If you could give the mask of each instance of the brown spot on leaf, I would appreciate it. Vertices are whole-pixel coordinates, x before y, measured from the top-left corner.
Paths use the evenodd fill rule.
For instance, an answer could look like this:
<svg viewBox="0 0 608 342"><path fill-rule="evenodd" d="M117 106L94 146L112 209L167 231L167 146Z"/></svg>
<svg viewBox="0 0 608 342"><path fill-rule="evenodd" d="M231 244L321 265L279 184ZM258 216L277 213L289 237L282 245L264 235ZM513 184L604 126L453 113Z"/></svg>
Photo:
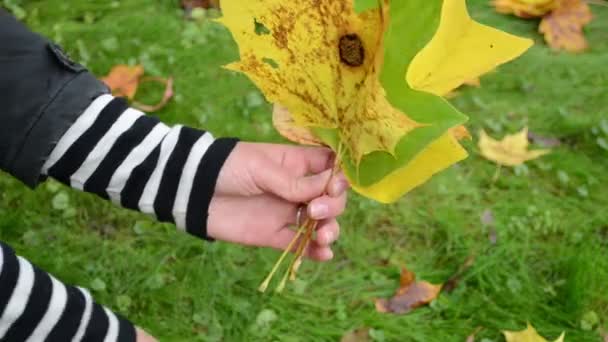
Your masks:
<svg viewBox="0 0 608 342"><path fill-rule="evenodd" d="M365 51L362 42L360 38L357 34L348 34L341 37L339 43L339 48L340 58L343 63L349 66L358 67L362 65L364 61L365 55Z"/></svg>

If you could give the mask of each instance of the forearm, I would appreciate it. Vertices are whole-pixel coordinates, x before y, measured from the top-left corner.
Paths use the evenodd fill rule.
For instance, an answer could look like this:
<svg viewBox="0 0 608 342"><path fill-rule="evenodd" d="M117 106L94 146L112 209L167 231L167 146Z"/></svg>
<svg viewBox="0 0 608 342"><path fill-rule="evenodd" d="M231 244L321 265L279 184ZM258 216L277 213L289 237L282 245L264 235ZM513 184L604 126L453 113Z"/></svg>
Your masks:
<svg viewBox="0 0 608 342"><path fill-rule="evenodd" d="M175 223L179 228L199 237L207 238L206 231L207 212L218 174L225 160L236 143L234 139L214 139L209 132L182 126L169 127L157 120L129 107L124 100L104 94L94 101L65 133L51 153L42 170L42 175L47 175L75 188L96 194L124 207L155 216L159 221Z"/></svg>
<svg viewBox="0 0 608 342"><path fill-rule="evenodd" d="M111 312L93 301L90 294L86 290L76 287L64 285L52 276L39 269L26 260L16 255L10 247L0 242L0 341L105 341L130 342L135 341L135 329L129 322Z"/></svg>

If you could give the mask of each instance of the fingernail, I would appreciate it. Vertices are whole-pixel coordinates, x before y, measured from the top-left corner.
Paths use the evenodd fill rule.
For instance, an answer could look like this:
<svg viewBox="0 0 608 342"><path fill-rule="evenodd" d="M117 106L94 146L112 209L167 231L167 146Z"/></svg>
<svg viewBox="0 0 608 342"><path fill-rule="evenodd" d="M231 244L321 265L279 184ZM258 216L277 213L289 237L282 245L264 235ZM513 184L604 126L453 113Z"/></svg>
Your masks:
<svg viewBox="0 0 608 342"><path fill-rule="evenodd" d="M339 180L334 183L332 189L332 194L335 196L333 197L339 196L346 191L349 186L349 184L344 180Z"/></svg>
<svg viewBox="0 0 608 342"><path fill-rule="evenodd" d="M320 219L324 219L325 217L328 213L329 209L327 205L318 203L316 203L311 205L310 210L310 216L314 219L318 220Z"/></svg>

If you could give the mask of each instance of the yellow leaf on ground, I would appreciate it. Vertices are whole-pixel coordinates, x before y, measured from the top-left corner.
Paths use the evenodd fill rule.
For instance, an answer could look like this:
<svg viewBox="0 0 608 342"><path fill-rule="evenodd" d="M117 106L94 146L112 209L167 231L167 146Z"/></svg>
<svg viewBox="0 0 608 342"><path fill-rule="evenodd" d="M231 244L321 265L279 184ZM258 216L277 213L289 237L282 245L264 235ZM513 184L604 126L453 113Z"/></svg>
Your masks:
<svg viewBox="0 0 608 342"><path fill-rule="evenodd" d="M542 17L553 10L557 4L557 0L494 0L492 2L497 12L504 14L511 14L525 19Z"/></svg>
<svg viewBox="0 0 608 342"><path fill-rule="evenodd" d="M407 80L412 88L441 96L460 86L465 82L480 76L494 69L499 65L509 61L519 56L533 45L532 40L518 37L474 21L470 16L467 10L465 0L444 1L440 24L436 34L425 48L418 53L409 67L407 74Z"/></svg>
<svg viewBox="0 0 608 342"><path fill-rule="evenodd" d="M377 299L375 303L377 311L383 313L387 313L404 314L409 312L416 308L429 303L437 297L441 291L442 285L437 285L424 281L417 281L414 273L403 267L400 279L400 287L393 298L387 299Z"/></svg>
<svg viewBox="0 0 608 342"><path fill-rule="evenodd" d="M144 68L140 65L131 66L125 65L116 65L111 70L109 74L101 79L110 89L115 96L123 96L129 99L133 99L137 91L140 79L144 73Z"/></svg>
<svg viewBox="0 0 608 342"><path fill-rule="evenodd" d="M522 131L512 135L506 135L501 141L495 140L487 135L485 131L481 130L478 146L483 157L504 166L516 166L522 164L526 161L536 159L550 152L550 150L528 150L528 129L524 128Z"/></svg>
<svg viewBox="0 0 608 342"><path fill-rule="evenodd" d="M539 31L544 34L546 42L554 49L559 50L565 50L571 52L581 52L588 48L588 43L584 35L583 29L592 19L592 13L586 1L582 0L558 0L557 8L544 17L539 27Z"/></svg>
<svg viewBox="0 0 608 342"><path fill-rule="evenodd" d="M538 333L532 325L528 323L527 328L521 331L503 331L503 333L507 342L548 342L545 338L538 334ZM554 342L564 342L565 334L566 333L562 333Z"/></svg>
<svg viewBox="0 0 608 342"><path fill-rule="evenodd" d="M277 104L273 105L273 115L272 119L275 129L284 137L294 142L307 145L323 145L322 141L319 140L309 128L303 127L296 125L293 118L287 108Z"/></svg>

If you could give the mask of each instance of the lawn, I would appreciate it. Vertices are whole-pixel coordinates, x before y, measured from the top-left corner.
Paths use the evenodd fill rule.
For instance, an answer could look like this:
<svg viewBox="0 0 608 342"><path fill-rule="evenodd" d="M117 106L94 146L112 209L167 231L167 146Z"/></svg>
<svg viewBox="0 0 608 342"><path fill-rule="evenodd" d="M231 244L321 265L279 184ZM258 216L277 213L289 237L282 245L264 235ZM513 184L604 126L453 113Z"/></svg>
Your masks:
<svg viewBox="0 0 608 342"><path fill-rule="evenodd" d="M51 181L32 191L6 175L0 175L0 239L12 245L18 253L67 282L92 289L98 301L123 314L163 341L338 341L348 330L369 326L374 341L462 341L479 326L477 341L504 341L499 330L522 330L528 321L551 340L565 330L567 341L600 341L600 328L608 329L608 154L597 139L608 139L608 8L593 5L595 18L586 31L592 49L580 55L553 52L544 45L535 23L496 14L485 0L468 1L476 20L534 39L538 44L521 58L482 78L482 88L464 88L452 102L471 117L469 127L475 138L482 127L495 138L528 126L533 133L561 141L550 154L516 169L503 168L498 175L496 165L480 157L475 141L465 143L472 156L390 206L383 206L352 194L346 214L341 218L342 232L334 260L325 264L305 263L298 279L282 294L259 294L257 287L278 256L278 252L217 243L209 244L176 232L173 226L157 224L141 215L117 208L93 196L76 192ZM284 142L272 128L269 105L246 77L223 70L220 66L237 58L237 49L226 29L208 21L185 21L176 0L78 1L21 1L23 19L31 28L61 43L74 58L87 65L95 75L105 75L115 63L142 63L150 76L175 76L175 99L157 114L166 123L181 123L209 129L217 136L237 136L245 140ZM470 255L476 260L453 292L441 295L432 305L401 316L376 313L373 298L390 296L398 285L400 268L405 265L424 279L439 283L450 277ZM148 85L141 90L141 100L152 102L162 90Z"/></svg>

